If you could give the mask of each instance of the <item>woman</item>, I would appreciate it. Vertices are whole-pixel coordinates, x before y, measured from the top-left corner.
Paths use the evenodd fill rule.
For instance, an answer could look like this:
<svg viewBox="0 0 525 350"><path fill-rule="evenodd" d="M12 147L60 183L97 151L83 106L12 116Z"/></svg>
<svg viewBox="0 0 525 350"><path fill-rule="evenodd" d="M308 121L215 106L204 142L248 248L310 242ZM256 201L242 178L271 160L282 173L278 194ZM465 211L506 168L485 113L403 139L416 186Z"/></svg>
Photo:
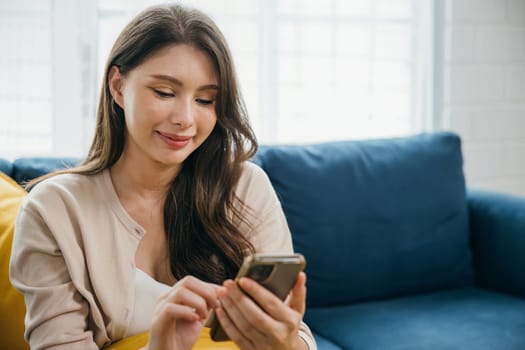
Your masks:
<svg viewBox="0 0 525 350"><path fill-rule="evenodd" d="M130 22L117 39L107 63L97 116L96 132L87 158L80 166L52 174L36 181L18 216L11 260L12 284L25 295L27 311L25 336L32 348L97 349L129 336L149 331L148 349L189 349L196 343L211 310L215 309L219 320L229 336L241 349L304 349L316 347L311 334L302 321L305 307L305 275L301 273L285 304L252 280L245 280L238 285L232 281L244 257L255 252L291 253L292 249L290 234L281 207L268 179L261 169L247 161L257 150L256 140L248 122L236 81L230 52L220 31L210 19L199 11L174 5L147 9Z"/></svg>

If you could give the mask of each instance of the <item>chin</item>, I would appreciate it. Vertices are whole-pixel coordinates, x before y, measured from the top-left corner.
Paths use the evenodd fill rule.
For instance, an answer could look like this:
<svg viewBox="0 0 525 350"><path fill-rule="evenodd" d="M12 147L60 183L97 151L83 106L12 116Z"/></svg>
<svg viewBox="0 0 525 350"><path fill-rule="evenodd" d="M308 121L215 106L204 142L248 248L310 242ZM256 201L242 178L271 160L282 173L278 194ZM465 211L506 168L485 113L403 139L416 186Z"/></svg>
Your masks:
<svg viewBox="0 0 525 350"><path fill-rule="evenodd" d="M165 167L177 167L182 165L187 158L187 155L183 156L182 155L166 154L156 154L151 157L154 162Z"/></svg>
<svg viewBox="0 0 525 350"><path fill-rule="evenodd" d="M188 157L175 157L177 158L173 158L165 159L161 162L167 166L174 167L178 167L182 165L187 158Z"/></svg>

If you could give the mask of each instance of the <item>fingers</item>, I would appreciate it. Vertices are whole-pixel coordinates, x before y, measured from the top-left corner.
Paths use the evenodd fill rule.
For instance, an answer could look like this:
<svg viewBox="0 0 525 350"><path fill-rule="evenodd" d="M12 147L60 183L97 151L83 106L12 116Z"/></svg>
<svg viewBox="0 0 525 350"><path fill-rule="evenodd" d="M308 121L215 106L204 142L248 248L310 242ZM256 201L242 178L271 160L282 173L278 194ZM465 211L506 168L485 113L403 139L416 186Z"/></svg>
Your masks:
<svg viewBox="0 0 525 350"><path fill-rule="evenodd" d="M174 327L177 321L186 321L189 323L199 323L200 316L196 313L194 308L186 305L177 304L171 303L161 299L158 303L152 320L151 337L157 341L161 338L166 335L174 334L175 329Z"/></svg>
<svg viewBox="0 0 525 350"><path fill-rule="evenodd" d="M186 276L178 282L175 285L165 296L165 302L170 303L179 304L187 306L191 308L199 315L201 319L207 319L209 312L209 310L218 307L217 291L219 286L209 283L204 282L192 276Z"/></svg>
<svg viewBox="0 0 525 350"><path fill-rule="evenodd" d="M248 278L241 278L239 282L240 287L249 295L253 298L255 302L261 306L272 318L288 322L295 322L290 317L289 307L283 307L287 305L271 292L256 282ZM295 294L294 296L290 295L294 300L293 304L294 306L293 310L302 317L301 309L304 309L304 304L301 308L300 305L305 303L305 292L303 293ZM301 281L298 285L301 286ZM298 288L297 292L299 292Z"/></svg>
<svg viewBox="0 0 525 350"><path fill-rule="evenodd" d="M246 337L254 341L264 342L264 332L275 327L275 322L265 313L260 308L260 307L242 292L235 282L229 280L224 283L225 290L220 295L221 304L230 319L232 319L237 329Z"/></svg>
<svg viewBox="0 0 525 350"><path fill-rule="evenodd" d="M198 294L205 299L208 305L212 308L218 307L217 292L220 286L212 283L208 283L201 280L192 276L186 276L177 283L180 285L182 285L187 288Z"/></svg>
<svg viewBox="0 0 525 350"><path fill-rule="evenodd" d="M243 335L241 331L239 330L234 322L222 307L216 308L216 314L220 323L222 327L229 337L239 348L244 349L255 349L254 343L249 339Z"/></svg>
<svg viewBox="0 0 525 350"><path fill-rule="evenodd" d="M298 312L299 314L304 315L305 311L306 289L306 275L304 272L300 272L297 279L295 284L291 291L289 298L287 301L288 306Z"/></svg>
<svg viewBox="0 0 525 350"><path fill-rule="evenodd" d="M169 349L173 348L188 349L196 342L201 332L204 323L208 316L210 310L218 306L217 293L219 286L201 281L194 277L185 277L177 282L173 287L158 300L153 317L148 345L149 349Z"/></svg>
<svg viewBox="0 0 525 350"><path fill-rule="evenodd" d="M281 306L282 302L280 299L267 289L262 286L255 281L251 279L243 277L239 281L239 285L245 293L252 297L255 302L267 313L275 318L279 318L279 310Z"/></svg>
<svg viewBox="0 0 525 350"><path fill-rule="evenodd" d="M173 319L182 319L188 321L196 321L199 319L199 315L195 311L194 309L188 306L168 303L164 307L163 312L159 316L159 321L168 323L167 322Z"/></svg>
<svg viewBox="0 0 525 350"><path fill-rule="evenodd" d="M269 348L285 348L297 340L297 334L304 311L305 297L306 293L305 282L306 277L303 272L298 278L289 296L289 301L285 303L264 287L251 279L245 278L240 279L238 284L230 280L223 283L224 287L217 292L222 306L217 309L217 316L225 331L236 344L242 348L248 348L262 344L270 345Z"/></svg>

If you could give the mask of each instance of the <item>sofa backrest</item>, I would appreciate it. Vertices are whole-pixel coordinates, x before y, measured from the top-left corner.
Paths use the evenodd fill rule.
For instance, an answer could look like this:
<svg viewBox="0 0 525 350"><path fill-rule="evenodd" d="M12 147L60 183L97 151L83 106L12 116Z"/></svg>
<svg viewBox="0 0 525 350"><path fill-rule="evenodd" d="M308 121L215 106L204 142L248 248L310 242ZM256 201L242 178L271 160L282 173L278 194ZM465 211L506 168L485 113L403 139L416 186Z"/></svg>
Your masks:
<svg viewBox="0 0 525 350"><path fill-rule="evenodd" d="M80 159L74 158L44 157L26 157L17 159L12 162L4 159L0 159L0 170L21 184L48 173L62 168L71 167L80 162Z"/></svg>
<svg viewBox="0 0 525 350"><path fill-rule="evenodd" d="M12 177L13 167L12 163L6 159L0 158L0 171L9 176Z"/></svg>
<svg viewBox="0 0 525 350"><path fill-rule="evenodd" d="M331 306L473 284L473 276L460 139L456 134L441 132L393 139L333 142L313 145L263 146L253 160L266 171L280 199L292 233L295 250L304 254L307 260L308 289L307 304L311 306Z"/></svg>
<svg viewBox="0 0 525 350"><path fill-rule="evenodd" d="M460 140L456 134L442 132L394 139L334 142L312 145L274 146L262 146L254 159L266 171L279 196L291 230L296 251L303 253L307 259L308 287L307 303L311 306L326 306L343 304L473 284L473 278ZM0 169L20 183L54 170L75 164L80 160L72 158L36 158L19 158L12 163L0 161Z"/></svg>

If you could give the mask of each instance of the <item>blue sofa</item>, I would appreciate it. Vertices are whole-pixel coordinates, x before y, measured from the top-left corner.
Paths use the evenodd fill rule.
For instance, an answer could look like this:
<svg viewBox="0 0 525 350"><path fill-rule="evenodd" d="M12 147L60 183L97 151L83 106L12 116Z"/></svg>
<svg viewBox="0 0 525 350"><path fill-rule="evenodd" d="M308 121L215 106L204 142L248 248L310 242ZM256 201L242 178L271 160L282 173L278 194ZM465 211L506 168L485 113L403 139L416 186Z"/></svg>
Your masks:
<svg viewBox="0 0 525 350"><path fill-rule="evenodd" d="M354 350L391 349L401 350L438 349L517 350L525 347L525 198L481 191L465 190L460 137L450 132L436 132L392 139L332 142L312 145L262 146L254 160L265 170L278 194L292 232L295 249L307 257L308 292L306 320L317 338L319 349L350 349ZM76 161L72 159L24 158L12 162L0 161L0 169L21 182Z"/></svg>

